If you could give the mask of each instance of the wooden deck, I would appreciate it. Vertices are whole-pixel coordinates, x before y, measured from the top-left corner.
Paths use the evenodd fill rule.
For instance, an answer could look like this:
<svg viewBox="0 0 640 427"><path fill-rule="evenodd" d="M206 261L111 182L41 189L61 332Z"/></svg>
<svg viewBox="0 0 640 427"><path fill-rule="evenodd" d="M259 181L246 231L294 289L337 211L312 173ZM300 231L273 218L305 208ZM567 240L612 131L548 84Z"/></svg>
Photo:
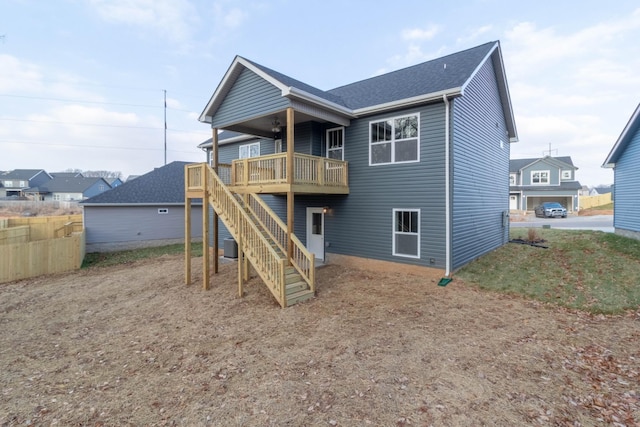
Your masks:
<svg viewBox="0 0 640 427"><path fill-rule="evenodd" d="M231 191L239 194L254 193L271 194L291 192L302 194L349 194L348 175L348 163L343 161L298 153L294 153L293 178L290 180L287 174L287 152L270 155L236 160L230 165L219 165L219 175L223 178Z"/></svg>

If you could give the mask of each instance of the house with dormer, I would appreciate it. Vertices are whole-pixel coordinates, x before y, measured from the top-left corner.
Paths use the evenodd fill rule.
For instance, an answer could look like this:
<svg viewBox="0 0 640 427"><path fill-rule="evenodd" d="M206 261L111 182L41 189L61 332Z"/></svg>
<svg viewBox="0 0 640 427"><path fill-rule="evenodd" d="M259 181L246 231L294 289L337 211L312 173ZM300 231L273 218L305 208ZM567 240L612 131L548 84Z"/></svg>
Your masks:
<svg viewBox="0 0 640 427"><path fill-rule="evenodd" d="M17 169L3 172L0 176L0 182L2 183L3 191L5 197L24 197L27 190L31 188L36 187L52 179L52 176L42 169ZM40 194L36 193L32 196L37 200L42 200L43 198Z"/></svg>
<svg viewBox="0 0 640 427"><path fill-rule="evenodd" d="M208 152L207 163L187 166L185 180L187 201L185 218L189 218L189 199L203 198L214 214L213 246L218 249L225 229L238 243L239 258L252 265L281 306L288 306L313 295L315 262L376 265L385 269L424 269L448 277L463 265L509 242L509 145L518 139L499 41L491 42L450 55L325 91L237 55L216 87L199 120L212 128L212 139L203 143ZM208 283L208 251L203 252L204 281ZM185 255L186 282L190 276L190 259L188 248ZM239 269L239 287L246 279L245 269Z"/></svg>
<svg viewBox="0 0 640 427"><path fill-rule="evenodd" d="M576 177L577 168L569 156L559 157L546 156L541 158L515 159L509 161L509 209L513 211L533 211L535 207L544 202L558 202L570 212L577 211L579 207L579 197L582 187Z"/></svg>

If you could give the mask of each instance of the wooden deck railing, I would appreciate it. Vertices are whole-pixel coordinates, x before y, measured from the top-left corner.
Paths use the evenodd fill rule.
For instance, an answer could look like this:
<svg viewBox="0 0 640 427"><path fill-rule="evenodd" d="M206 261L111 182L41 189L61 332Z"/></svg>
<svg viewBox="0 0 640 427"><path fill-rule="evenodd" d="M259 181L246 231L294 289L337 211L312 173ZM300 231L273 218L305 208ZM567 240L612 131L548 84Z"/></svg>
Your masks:
<svg viewBox="0 0 640 427"><path fill-rule="evenodd" d="M68 222L58 229L54 230L54 238L63 237L69 237L75 232L79 232L83 230L83 222Z"/></svg>
<svg viewBox="0 0 640 427"><path fill-rule="evenodd" d="M294 171L293 184L298 184L322 187L326 186L335 187L348 187L348 164L344 161L298 153L294 153ZM234 160L232 164L231 185L245 186L252 185L287 184L286 153L279 153L271 155Z"/></svg>
<svg viewBox="0 0 640 427"><path fill-rule="evenodd" d="M287 226L257 194L249 194L249 208L255 217L267 231L282 251L286 253L287 243ZM315 255L309 252L306 248L296 236L292 234L293 246L293 251L291 263L308 285L311 291L315 292Z"/></svg>
<svg viewBox="0 0 640 427"><path fill-rule="evenodd" d="M187 191L195 191L200 188L204 189L204 179L207 179L206 187L209 191L209 201L220 217L244 254L255 267L258 273L282 307L286 307L285 284L285 271L286 259L282 258L276 251L247 214L240 203L231 193L211 167L205 164L187 165L186 182Z"/></svg>

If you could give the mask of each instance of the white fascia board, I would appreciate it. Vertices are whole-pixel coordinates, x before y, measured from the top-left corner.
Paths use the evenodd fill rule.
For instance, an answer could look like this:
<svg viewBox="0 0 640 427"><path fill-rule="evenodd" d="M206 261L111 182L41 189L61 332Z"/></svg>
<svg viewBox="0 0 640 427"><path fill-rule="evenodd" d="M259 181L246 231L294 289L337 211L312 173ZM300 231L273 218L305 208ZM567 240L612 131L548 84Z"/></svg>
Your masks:
<svg viewBox="0 0 640 427"><path fill-rule="evenodd" d="M640 104L639 104L620 135L611 150L602 166L604 168L614 168L616 163L612 161L613 157L617 155L621 145L626 138L636 120L640 120Z"/></svg>
<svg viewBox="0 0 640 427"><path fill-rule="evenodd" d="M282 97L293 97L308 101L352 118L356 117L354 116L353 110L322 98L317 96L301 90L294 87L289 86L282 90Z"/></svg>
<svg viewBox="0 0 640 427"><path fill-rule="evenodd" d="M262 137L246 134L242 134L244 135L239 135L234 137L228 138L221 140L219 138L218 143L219 145L223 145L248 140L255 139L259 139ZM202 143L198 145L198 148L208 148L212 147L213 143L211 141L206 143Z"/></svg>
<svg viewBox="0 0 640 427"><path fill-rule="evenodd" d="M212 123L212 116L206 114L215 103L220 93L222 93L235 79L236 73L236 69L241 66L250 70L262 78L282 91L284 91L287 87L281 82L266 73L245 59L237 55L232 64L227 71L199 118L199 121L207 123Z"/></svg>
<svg viewBox="0 0 640 427"><path fill-rule="evenodd" d="M383 112L388 110L409 107L427 102L436 101L442 101L444 95L450 98L463 95L462 87L458 87L428 94L399 100L354 110L354 114L357 116L363 116Z"/></svg>

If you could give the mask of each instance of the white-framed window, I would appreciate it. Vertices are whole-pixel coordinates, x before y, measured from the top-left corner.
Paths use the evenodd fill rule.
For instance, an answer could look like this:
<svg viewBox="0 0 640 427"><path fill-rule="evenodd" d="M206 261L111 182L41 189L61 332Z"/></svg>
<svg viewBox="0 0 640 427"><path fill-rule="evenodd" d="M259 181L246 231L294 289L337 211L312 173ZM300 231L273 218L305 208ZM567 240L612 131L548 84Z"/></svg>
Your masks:
<svg viewBox="0 0 640 427"><path fill-rule="evenodd" d="M393 231L392 254L395 256L399 256L413 258L420 258L420 209L393 209Z"/></svg>
<svg viewBox="0 0 640 427"><path fill-rule="evenodd" d="M61 198L60 194L54 193L53 196L53 200L56 201L60 201L61 199Z"/></svg>
<svg viewBox="0 0 640 427"><path fill-rule="evenodd" d="M13 181L9 180L5 180L7 181L4 181L4 186L8 188L13 187Z"/></svg>
<svg viewBox="0 0 640 427"><path fill-rule="evenodd" d="M329 129L326 132L326 145L327 149L326 156L328 158L339 160L344 160L344 127Z"/></svg>
<svg viewBox="0 0 640 427"><path fill-rule="evenodd" d="M254 157L260 157L260 142L255 142L257 143L245 144L239 146L239 159L249 158Z"/></svg>
<svg viewBox="0 0 640 427"><path fill-rule="evenodd" d="M562 170L561 173L561 179L566 180L572 179L571 170Z"/></svg>
<svg viewBox="0 0 640 427"><path fill-rule="evenodd" d="M369 165L379 165L395 163L419 162L419 141L420 137L419 126L420 118L418 113L414 114L376 121L369 122L369 136L370 140L369 149Z"/></svg>
<svg viewBox="0 0 640 427"><path fill-rule="evenodd" d="M516 185L516 174L510 174L509 177L509 185L513 186Z"/></svg>
<svg viewBox="0 0 640 427"><path fill-rule="evenodd" d="M531 184L534 185L548 185L550 182L549 178L550 176L550 171L546 170L548 171L532 171L531 174Z"/></svg>

